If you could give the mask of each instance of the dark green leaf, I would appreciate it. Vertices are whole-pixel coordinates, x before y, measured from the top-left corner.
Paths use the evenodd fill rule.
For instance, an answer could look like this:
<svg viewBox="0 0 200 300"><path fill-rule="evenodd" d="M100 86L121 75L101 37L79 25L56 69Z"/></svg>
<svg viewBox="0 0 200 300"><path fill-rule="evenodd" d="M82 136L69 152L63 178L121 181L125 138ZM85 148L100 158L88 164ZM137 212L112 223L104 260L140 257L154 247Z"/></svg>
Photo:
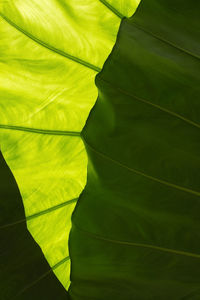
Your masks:
<svg viewBox="0 0 200 300"><path fill-rule="evenodd" d="M82 134L89 158L87 186L81 196L73 217L73 224L70 239L70 253L72 260L72 269L70 294L73 300L85 299L90 300L136 300L200 299L200 190L199 179L200 160L199 156L200 144L200 104L199 100L200 84L200 45L200 23L199 19L200 1L162 0L144 0L133 17L122 22L117 42L101 73L96 78L99 95L96 105L92 111Z"/></svg>

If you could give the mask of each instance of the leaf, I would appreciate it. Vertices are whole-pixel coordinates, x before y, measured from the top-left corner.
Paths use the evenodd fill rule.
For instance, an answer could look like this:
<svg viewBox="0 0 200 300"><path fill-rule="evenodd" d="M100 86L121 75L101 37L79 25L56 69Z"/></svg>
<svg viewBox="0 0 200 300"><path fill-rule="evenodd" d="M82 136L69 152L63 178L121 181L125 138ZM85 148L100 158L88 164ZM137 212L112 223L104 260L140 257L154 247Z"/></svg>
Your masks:
<svg viewBox="0 0 200 300"><path fill-rule="evenodd" d="M0 2L0 30L1 42L0 49L1 63L0 116L1 122L0 140L2 152L17 182L23 201L28 229L35 240L39 245L52 269L65 288L69 288L70 264L68 245L68 238L71 226L71 215L79 195L85 186L86 178L87 157L80 133L97 96L97 90L94 83L95 76L101 69L115 42L121 20L120 16L130 16L133 12L138 1L134 0L130 1L119 0L117 6L113 7L113 2L87 0L71 1L56 0L32 1L19 0L15 1L8 0ZM31 293L25 295L22 288L15 285L8 293L6 285L3 295L13 293L19 294L23 297L34 297ZM15 222L25 221L22 215L11 225L16 226ZM6 268L4 277L9 276L10 269ZM28 286L33 286L32 278L28 278ZM116 13L120 7L120 13ZM14 213L10 209L9 214ZM28 261L24 261L27 267Z"/></svg>
<svg viewBox="0 0 200 300"><path fill-rule="evenodd" d="M95 77L99 93L97 102L92 110L82 134L89 158L87 186L81 195L72 219L72 229L69 242L72 267L70 294L73 300L88 299L94 300L167 299L200 299L199 283L200 279L200 198L199 174L200 162L199 156L200 142L200 108L199 97L200 87L199 40L200 26L199 17L200 3L196 1L162 0L143 1L132 18L123 20L114 49L105 64L103 70Z"/></svg>
<svg viewBox="0 0 200 300"><path fill-rule="evenodd" d="M19 190L12 174L5 162L1 152L0 154L0 213L0 242L0 284L1 288L0 293L0 298L4 300L11 299L26 300L30 300L38 298L42 299L46 299L48 290L48 299L53 300L57 297L60 299L67 300L68 298L66 291L53 273L52 270L43 256L41 250L27 230L23 204Z"/></svg>

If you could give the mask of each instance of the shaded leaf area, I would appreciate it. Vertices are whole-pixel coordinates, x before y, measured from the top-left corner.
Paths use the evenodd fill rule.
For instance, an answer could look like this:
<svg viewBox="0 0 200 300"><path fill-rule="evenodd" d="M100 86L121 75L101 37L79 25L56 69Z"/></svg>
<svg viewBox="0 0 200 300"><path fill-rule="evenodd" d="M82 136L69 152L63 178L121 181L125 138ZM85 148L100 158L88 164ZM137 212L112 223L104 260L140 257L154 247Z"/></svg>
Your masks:
<svg viewBox="0 0 200 300"><path fill-rule="evenodd" d="M0 209L1 213L0 226L0 299L5 300L15 299L18 300L27 300L44 299L53 300L58 299L67 300L69 296L67 292L55 276L47 262L40 248L36 243L27 229L22 199L15 180L1 153L0 156Z"/></svg>
<svg viewBox="0 0 200 300"><path fill-rule="evenodd" d="M120 300L191 299L200 299L200 221L199 217L200 205L200 193L199 176L200 160L199 156L200 144L200 105L199 101L200 83L199 43L200 24L198 16L200 5L197 1L162 0L142 1L134 17L128 20L123 20L116 44L102 71L95 79L99 92L98 100L91 113L82 134L89 158L87 185L80 198L72 218L72 229L70 237L70 252L72 263L70 294L73 300L92 299L105 300L116 299Z"/></svg>

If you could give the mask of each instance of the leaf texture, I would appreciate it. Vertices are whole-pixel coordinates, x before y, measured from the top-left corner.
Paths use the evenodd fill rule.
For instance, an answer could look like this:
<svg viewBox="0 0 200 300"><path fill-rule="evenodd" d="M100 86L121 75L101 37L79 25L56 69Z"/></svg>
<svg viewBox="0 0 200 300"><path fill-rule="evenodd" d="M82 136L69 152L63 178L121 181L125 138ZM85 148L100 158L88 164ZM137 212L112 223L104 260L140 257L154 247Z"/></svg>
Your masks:
<svg viewBox="0 0 200 300"><path fill-rule="evenodd" d="M0 90L0 140L2 152L18 184L24 205L28 229L41 248L53 271L66 289L70 286L70 263L68 245L68 238L71 225L70 219L78 197L85 185L86 179L87 155L80 134L89 112L97 97L97 90L94 83L95 76L101 69L115 42L121 19L115 12L120 8L120 15L129 16L134 12L136 1L119 1L116 8L104 1L83 0L75 1L51 0L37 1L8 0L0 2L0 31L1 41L0 48L1 80L2 86ZM21 222L23 218L15 221Z"/></svg>
<svg viewBox="0 0 200 300"><path fill-rule="evenodd" d="M5 300L15 299L16 300L26 300L45 299L54 300L58 298L61 300L67 300L69 297L64 288L58 280L42 254L41 250L27 230L23 204L20 193L15 180L1 153L0 154L0 221L0 299ZM54 268L58 267L57 264Z"/></svg>
<svg viewBox="0 0 200 300"><path fill-rule="evenodd" d="M200 201L199 169L200 165L199 153L200 145L200 106L199 102L200 82L199 46L200 30L199 14L200 6L196 1L162 0L143 1L140 4L135 14L131 19L123 20L114 49L96 79L99 94L97 102L91 112L82 134L89 158L87 186L81 195L72 219L72 230L70 236L70 253L72 261L72 269L70 293L73 300L91 299L106 300L114 299L123 300L138 299L136 300L200 299L200 223L199 219Z"/></svg>

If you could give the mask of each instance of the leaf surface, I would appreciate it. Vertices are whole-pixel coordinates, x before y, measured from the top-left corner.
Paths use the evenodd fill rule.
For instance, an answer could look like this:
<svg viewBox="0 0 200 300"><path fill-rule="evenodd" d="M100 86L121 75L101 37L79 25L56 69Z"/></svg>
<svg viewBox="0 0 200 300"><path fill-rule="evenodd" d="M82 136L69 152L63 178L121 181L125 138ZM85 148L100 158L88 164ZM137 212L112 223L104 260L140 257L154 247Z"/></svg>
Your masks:
<svg viewBox="0 0 200 300"><path fill-rule="evenodd" d="M86 179L87 155L80 134L89 112L97 97L97 90L94 83L95 76L101 69L115 42L121 19L118 15L131 16L135 9L135 0L129 1L119 0L117 6L113 2L106 6L106 1L81 0L77 1L49 0L39 1L18 0L13 1L8 0L0 2L0 35L1 39L0 50L0 78L1 82L0 97L0 140L2 152L17 182L23 201L28 229L35 240L39 245L52 269L65 288L69 288L70 264L68 245L68 238L71 225L71 214L75 207L77 199L85 185ZM30 292L29 296L25 295L20 285L8 291L12 294L17 288L23 297L32 297ZM15 220L12 226L16 226L15 222L24 222L25 216ZM4 276L8 278L10 270L8 267ZM29 285L34 284L29 277ZM120 13L116 14L117 9L121 9ZM6 213L13 214L12 210ZM3 294L7 293L6 289Z"/></svg>
<svg viewBox="0 0 200 300"><path fill-rule="evenodd" d="M114 299L123 300L136 299L140 300L196 299L200 299L200 223L199 219L200 201L199 171L200 165L199 151L200 147L200 105L199 100L200 84L199 42L200 34L200 25L199 18L200 4L195 1L163 0L143 1L132 18L122 22L116 44L103 69L95 78L99 93L98 99L91 112L82 134L89 158L87 186L81 195L72 219L72 229L70 237L70 253L72 261L72 269L70 293L73 300L91 299L106 300Z"/></svg>
<svg viewBox="0 0 200 300"><path fill-rule="evenodd" d="M31 235L27 230L24 209L22 199L16 182L1 153L0 154L0 221L0 299L5 300L15 299L18 300L26 300L45 299L54 300L58 298L61 300L67 300L69 297L64 288L53 273L53 271L45 259L39 246L35 242ZM56 264L53 268L57 268Z"/></svg>

